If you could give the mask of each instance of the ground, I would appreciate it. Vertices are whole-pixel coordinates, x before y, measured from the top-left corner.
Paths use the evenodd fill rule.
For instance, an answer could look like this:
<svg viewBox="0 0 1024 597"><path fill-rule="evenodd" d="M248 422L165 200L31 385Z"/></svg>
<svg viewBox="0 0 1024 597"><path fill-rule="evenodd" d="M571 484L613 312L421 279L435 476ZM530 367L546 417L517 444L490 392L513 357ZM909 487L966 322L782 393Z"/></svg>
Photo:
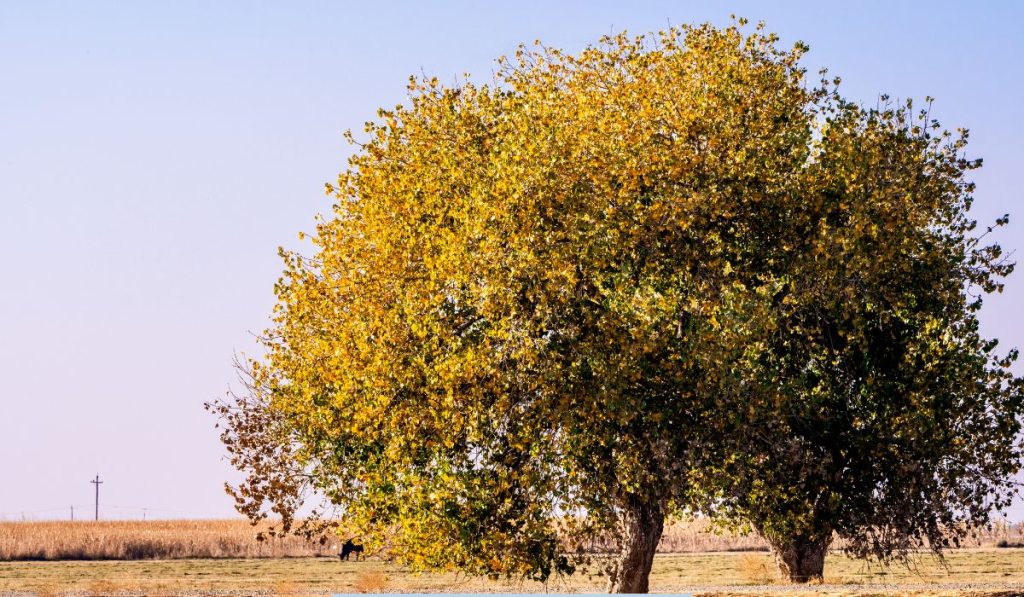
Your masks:
<svg viewBox="0 0 1024 597"><path fill-rule="evenodd" d="M602 579L581 577L552 582L546 587L538 583L520 584L461 578L455 575L413 574L394 565L372 560L363 562L340 562L335 558L299 558L261 559L0 562L0 595L177 595L200 596L256 595L328 595L333 592L545 592L593 592L602 590ZM690 592L700 595L758 594L843 595L982 595L989 596L1024 595L1024 550L1014 549L961 550L948 555L947 570L931 558L922 559L913 571L902 567L883 570L834 554L826 562L826 584L801 587L783 584L771 577L772 567L766 553L742 553L669 554L657 556L650 585L653 592Z"/></svg>

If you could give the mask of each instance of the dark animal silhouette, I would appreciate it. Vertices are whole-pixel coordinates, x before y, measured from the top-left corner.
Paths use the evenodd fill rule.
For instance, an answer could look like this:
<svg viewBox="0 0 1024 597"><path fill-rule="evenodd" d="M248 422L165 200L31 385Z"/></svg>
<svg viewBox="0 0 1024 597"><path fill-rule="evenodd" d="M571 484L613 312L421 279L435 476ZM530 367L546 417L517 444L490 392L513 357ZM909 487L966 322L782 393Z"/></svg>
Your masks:
<svg viewBox="0 0 1024 597"><path fill-rule="evenodd" d="M348 539L343 545L339 556L340 560L348 561L351 554L355 554L356 561L360 560L361 555L363 560L365 560L364 549L363 545L354 543L352 539Z"/></svg>

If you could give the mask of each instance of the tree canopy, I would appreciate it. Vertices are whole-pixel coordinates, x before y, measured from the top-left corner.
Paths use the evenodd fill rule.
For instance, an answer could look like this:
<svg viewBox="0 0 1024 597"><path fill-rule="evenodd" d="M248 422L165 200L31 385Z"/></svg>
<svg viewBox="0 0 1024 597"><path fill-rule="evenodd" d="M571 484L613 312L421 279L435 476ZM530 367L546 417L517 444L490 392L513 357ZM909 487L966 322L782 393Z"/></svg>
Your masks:
<svg viewBox="0 0 1024 597"><path fill-rule="evenodd" d="M708 483L726 487L709 508L750 523L771 543L783 569L795 581L821 577L824 552L836 535L850 554L882 560L905 559L912 550L928 548L938 551L959 541L995 510L1008 506L1016 488L1014 474L1020 469L1021 381L1009 372L1017 350L999 355L995 343L979 336L977 316L984 293L1001 290L1000 278L1013 270L997 245L984 245L974 222L967 217L973 186L965 176L981 162L963 157L968 134L941 132L927 109L914 114L912 102L866 110L837 100L830 109L813 161L806 166L803 196L815 214L797 236L789 256L774 278L778 284L762 336L749 346L718 394L730 397L719 433L726 451Z"/></svg>
<svg viewBox="0 0 1024 597"><path fill-rule="evenodd" d="M365 542L415 566L544 579L595 564L580 546L592 537L613 538L618 554L597 564L613 591L643 592L666 515L700 510L751 523L779 549L837 531L859 552L886 555L953 522L982 518L994 490L1001 504L1018 455L1021 386L978 335L971 289L992 290L1009 270L997 251L971 236L963 145L906 120L908 110L865 110L843 101L833 80L810 86L800 62L805 46L785 50L761 27L745 34L739 27L683 26L652 36L617 35L574 55L539 45L500 61L493 83L444 86L435 79L411 79L408 105L379 111L343 172L329 190L334 213L317 221L311 256L282 251L286 266L263 359L251 363L249 393L219 407L232 460L249 475L234 492L243 511L256 519L268 504L289 523L307 488L316 491ZM819 513L817 503L851 514Z"/></svg>

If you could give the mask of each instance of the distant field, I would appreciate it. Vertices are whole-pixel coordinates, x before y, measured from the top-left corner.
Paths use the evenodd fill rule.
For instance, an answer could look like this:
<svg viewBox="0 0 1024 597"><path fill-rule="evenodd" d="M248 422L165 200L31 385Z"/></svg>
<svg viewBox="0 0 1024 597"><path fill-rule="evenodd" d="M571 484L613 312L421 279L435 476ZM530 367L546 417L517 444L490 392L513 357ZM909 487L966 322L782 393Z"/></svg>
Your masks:
<svg viewBox="0 0 1024 597"><path fill-rule="evenodd" d="M603 579L578 577L544 586L536 583L510 584L447 575L414 575L398 567L373 560L365 562L340 562L335 558L301 558L46 562L0 562L0 593L49 596L94 595L188 595L194 597L240 595L326 595L332 592L429 591L538 592L601 591ZM826 562L826 584L806 589L776 582L769 557L762 553L670 554L657 556L650 586L655 592L693 592L700 595L774 594L935 596L940 595L1024 595L1024 550L1017 549L959 550L948 557L949 571L924 558L913 572L901 567L883 571L834 554Z"/></svg>
<svg viewBox="0 0 1024 597"><path fill-rule="evenodd" d="M254 527L244 520L230 520L105 521L0 522L0 561L35 560L242 558L309 557L337 553L337 540L333 538L324 545L308 542L296 537L258 542L255 534L266 527ZM756 537L726 533L717 535L705 520L694 520L669 524L659 546L660 553L677 553L766 550L765 544ZM1000 526L986 533L971 547L993 547L1000 541L1016 544L1024 543L1020 524Z"/></svg>
<svg viewBox="0 0 1024 597"><path fill-rule="evenodd" d="M210 558L258 558L307 557L337 553L337 540L333 538L324 545L294 537L258 542L254 536L266 526L254 527L244 520L172 520L168 521L100 521L0 522L0 561L27 560L156 559ZM728 551L765 550L764 543L755 537L732 534L715 534L704 520L669 525L661 543L663 552Z"/></svg>
<svg viewBox="0 0 1024 597"><path fill-rule="evenodd" d="M257 542L254 537L258 530L242 520L203 521L183 520L176 521L44 522L0 522L0 594L76 597L87 595L187 595L191 597L222 597L242 595L326 595L332 592L422 591L542 592L603 591L604 579L579 576L545 585L497 583L451 575L417 575L373 558L365 562L339 562L335 556L336 540L321 546L295 538ZM669 525L652 573L652 591L689 592L704 595L808 594L807 589L779 583L772 560L757 537L714 534L704 520ZM901 567L882 571L834 553L826 563L826 584L811 588L814 595L965 595L990 596L1024 595L1024 549L961 549L948 555L948 571L925 556L913 572ZM1020 525L996 528L979 539L983 545L1021 544Z"/></svg>
<svg viewBox="0 0 1024 597"><path fill-rule="evenodd" d="M296 557L329 553L330 544L326 551L300 538L271 539L261 542L255 539L256 533L266 526L255 528L244 520L173 520L169 521L94 521L0 522L0 561L23 560L143 559Z"/></svg>

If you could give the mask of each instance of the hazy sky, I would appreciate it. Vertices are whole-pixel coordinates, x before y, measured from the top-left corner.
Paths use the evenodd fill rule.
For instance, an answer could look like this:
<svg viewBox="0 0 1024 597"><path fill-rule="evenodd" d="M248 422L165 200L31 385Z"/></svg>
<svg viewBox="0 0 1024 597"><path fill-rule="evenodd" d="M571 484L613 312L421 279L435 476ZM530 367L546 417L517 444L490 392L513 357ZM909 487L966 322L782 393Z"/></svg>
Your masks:
<svg viewBox="0 0 1024 597"><path fill-rule="evenodd" d="M232 354L254 349L250 333L265 328L279 271L278 246L298 247L297 231L311 229L314 213L330 210L322 188L343 166L348 150L341 133L373 117L376 107L402 102L408 75L423 72L449 81L464 71L488 80L494 59L533 39L575 51L608 32L655 30L669 23L704 21L727 24L731 13L766 22L788 45L799 39L812 47L806 65L842 75L847 96L873 105L881 91L901 98L935 96L934 114L948 127L965 126L972 130L972 153L986 160L978 181L976 216L985 223L1006 212L1017 217L999 238L1010 250L1024 247L1020 183L1024 162L1023 3L861 2L459 2L439 3L337 2L0 2L0 480L0 519L67 517L69 505L92 505L92 475L101 474L104 517L170 517L223 517L234 513L221 484L232 475L203 402L221 396L233 381ZM984 310L984 330L1010 346L1023 346L1024 271Z"/></svg>

